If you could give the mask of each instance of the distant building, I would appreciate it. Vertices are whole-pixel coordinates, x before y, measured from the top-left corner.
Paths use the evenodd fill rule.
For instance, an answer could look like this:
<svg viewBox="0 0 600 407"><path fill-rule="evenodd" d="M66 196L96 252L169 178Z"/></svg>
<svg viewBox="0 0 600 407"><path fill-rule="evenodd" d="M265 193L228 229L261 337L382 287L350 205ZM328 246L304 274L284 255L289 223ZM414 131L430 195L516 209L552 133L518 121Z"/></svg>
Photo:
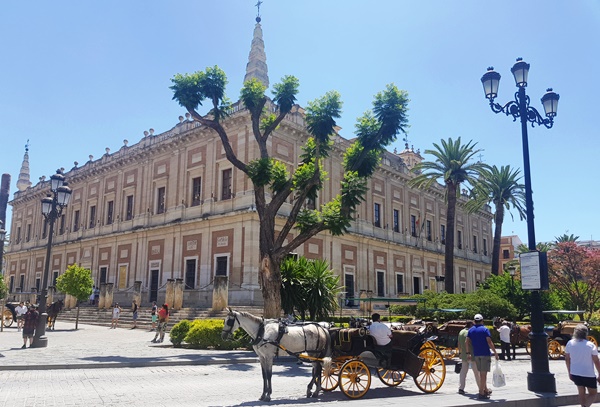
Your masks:
<svg viewBox="0 0 600 407"><path fill-rule="evenodd" d="M226 159L219 137L211 130L182 116L174 127L160 134L150 130L135 144L125 140L120 148L67 170L65 176L73 192L70 203L56 224L50 267L49 286L72 263L91 269L95 285L114 283L114 301L126 302L136 281L141 282L144 303L161 299L167 279L179 279L185 285L183 306L211 306L214 276L227 276L229 303L233 305L261 305L262 301L258 271L258 217L255 209L253 187L249 179ZM393 297L419 293L426 289L443 290L446 207L443 186L438 184L425 191L409 188L406 182L414 176L408 170L422 160L420 153L407 145L401 153L385 153L380 166L370 182L365 202L360 205L349 233L335 238L325 231L298 248L298 255L327 260L340 278L348 298L357 297L364 291L379 297ZM49 182L42 178L34 186L29 186L28 155L26 151L18 190L12 200L11 242L6 256L7 276L11 292L40 289L46 254L47 226L41 214L41 200L49 191ZM455 269L456 292L471 291L491 273L492 215L488 207L472 215L463 209L468 196L459 197L456 216ZM302 108L296 105L273 135L270 153L293 169L297 166L302 146L308 138ZM245 161L259 156L253 137L249 112L238 102L223 122L238 156ZM342 154L351 142L335 134L333 152L324 165L330 180L316 202L306 203L317 207L335 197L342 175ZM257 21L247 68L247 79L253 77L269 83L261 26ZM284 206L279 221L282 227L289 206ZM511 245L510 258L515 257Z"/></svg>
<svg viewBox="0 0 600 407"><path fill-rule="evenodd" d="M499 260L499 271L505 270L505 265L509 262L516 259L518 260L518 254L517 249L522 243L519 237L515 235L510 236L505 236L501 237L500 253Z"/></svg>

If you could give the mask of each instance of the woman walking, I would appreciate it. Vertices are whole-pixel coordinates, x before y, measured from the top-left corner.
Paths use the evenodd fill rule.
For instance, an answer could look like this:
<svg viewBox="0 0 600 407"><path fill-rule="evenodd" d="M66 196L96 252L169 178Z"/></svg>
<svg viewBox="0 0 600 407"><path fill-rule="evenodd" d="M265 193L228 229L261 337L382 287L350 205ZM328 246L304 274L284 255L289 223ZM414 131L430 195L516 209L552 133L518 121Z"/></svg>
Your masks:
<svg viewBox="0 0 600 407"><path fill-rule="evenodd" d="M113 308L112 314L111 329L116 329L118 324L118 322L120 315L122 309L121 308L118 303L116 303Z"/></svg>
<svg viewBox="0 0 600 407"><path fill-rule="evenodd" d="M168 304L163 304L162 308L158 312L158 328L155 337L152 341L154 343L162 343L164 339L165 332L169 317L169 313Z"/></svg>
<svg viewBox="0 0 600 407"><path fill-rule="evenodd" d="M567 343L565 351L565 360L570 379L574 382L577 387L580 405L584 407L589 407L595 400L597 392L597 384L600 380L600 377L596 378L594 366L600 374L600 361L598 355L597 347L591 342L587 340L588 333L588 329L584 324L579 324L574 328L573 338Z"/></svg>

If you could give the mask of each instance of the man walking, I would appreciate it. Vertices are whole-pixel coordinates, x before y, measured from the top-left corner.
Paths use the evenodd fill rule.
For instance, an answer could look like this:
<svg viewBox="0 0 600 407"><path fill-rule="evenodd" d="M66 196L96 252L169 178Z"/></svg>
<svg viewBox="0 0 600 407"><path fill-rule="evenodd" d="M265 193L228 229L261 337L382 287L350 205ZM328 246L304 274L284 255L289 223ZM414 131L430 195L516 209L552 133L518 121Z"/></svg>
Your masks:
<svg viewBox="0 0 600 407"><path fill-rule="evenodd" d="M466 346L467 335L469 330L473 325L473 321L467 321L464 328L459 332L458 337L458 346L460 354L462 365L459 378L459 385L458 394L465 394L464 388L465 390L466 378L470 368L473 372L478 389L480 379L476 364L469 361L468 354Z"/></svg>
<svg viewBox="0 0 600 407"><path fill-rule="evenodd" d="M479 374L480 379L478 383L479 391L478 399L489 399L492 392L487 386L487 374L491 369L491 359L490 350L492 350L497 361L498 359L498 354L492 341L490 332L483 324L483 316L477 313L474 317L475 325L469 329L466 341L466 348L468 360L474 362Z"/></svg>

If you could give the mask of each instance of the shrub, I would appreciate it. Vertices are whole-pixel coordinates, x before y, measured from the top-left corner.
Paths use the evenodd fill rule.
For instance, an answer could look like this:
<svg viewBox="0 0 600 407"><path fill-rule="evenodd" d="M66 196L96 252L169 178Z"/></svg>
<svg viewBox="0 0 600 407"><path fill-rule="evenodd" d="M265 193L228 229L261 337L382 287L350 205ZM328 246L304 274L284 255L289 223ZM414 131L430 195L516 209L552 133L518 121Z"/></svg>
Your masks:
<svg viewBox="0 0 600 407"><path fill-rule="evenodd" d="M222 339L221 335L224 325L224 320L207 319L205 320L196 320L192 322L186 335L184 341L193 348L202 349L231 350L241 348L247 348L247 343L243 340L248 337L243 333L243 330L238 330L234 336L234 340L228 341Z"/></svg>
<svg viewBox="0 0 600 407"><path fill-rule="evenodd" d="M174 347L180 347L186 336L187 335L191 325L191 322L188 320L182 320L174 326L170 331L170 341L173 343Z"/></svg>

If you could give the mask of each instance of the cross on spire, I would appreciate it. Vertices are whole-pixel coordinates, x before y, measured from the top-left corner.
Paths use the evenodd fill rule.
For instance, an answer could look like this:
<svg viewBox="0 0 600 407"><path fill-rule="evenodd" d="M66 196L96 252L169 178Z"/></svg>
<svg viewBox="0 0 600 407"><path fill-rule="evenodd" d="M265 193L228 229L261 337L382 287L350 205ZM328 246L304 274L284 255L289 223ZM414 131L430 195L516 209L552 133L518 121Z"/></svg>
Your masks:
<svg viewBox="0 0 600 407"><path fill-rule="evenodd" d="M260 17L260 7L263 2L264 1L258 0L255 6L257 7L257 17Z"/></svg>

